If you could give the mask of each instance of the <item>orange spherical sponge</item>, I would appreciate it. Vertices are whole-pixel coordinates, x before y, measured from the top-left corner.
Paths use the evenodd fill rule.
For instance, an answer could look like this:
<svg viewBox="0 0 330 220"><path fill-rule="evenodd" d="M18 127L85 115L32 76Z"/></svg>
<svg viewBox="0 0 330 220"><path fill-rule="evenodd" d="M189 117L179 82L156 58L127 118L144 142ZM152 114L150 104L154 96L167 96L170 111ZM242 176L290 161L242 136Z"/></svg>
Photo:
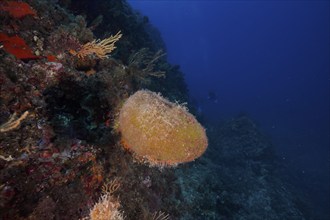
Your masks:
<svg viewBox="0 0 330 220"><path fill-rule="evenodd" d="M145 90L141 90L129 97L124 104L120 111L119 118L119 130L122 136L122 141L125 147L132 151L137 158L148 161L152 165L159 166L163 166L167 165L172 166L181 163L191 161L202 155L207 148L208 142L205 130L198 122L193 115L189 113L185 107L171 102L156 93Z"/></svg>

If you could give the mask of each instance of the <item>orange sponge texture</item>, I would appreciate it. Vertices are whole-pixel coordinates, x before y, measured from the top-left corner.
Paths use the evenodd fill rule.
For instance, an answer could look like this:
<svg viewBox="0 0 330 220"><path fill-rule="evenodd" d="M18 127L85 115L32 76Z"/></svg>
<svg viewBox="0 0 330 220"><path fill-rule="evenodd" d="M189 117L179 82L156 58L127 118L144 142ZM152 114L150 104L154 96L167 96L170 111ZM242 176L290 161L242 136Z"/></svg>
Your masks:
<svg viewBox="0 0 330 220"><path fill-rule="evenodd" d="M193 115L189 113L185 107L171 102L157 94L146 90L141 90L129 97L124 104L119 115L119 130L122 136L122 141L125 147L131 150L138 159L146 160L152 165L159 166L163 166L167 165L172 166L181 163L191 161L202 155L207 148L208 142L205 130L198 122Z"/></svg>

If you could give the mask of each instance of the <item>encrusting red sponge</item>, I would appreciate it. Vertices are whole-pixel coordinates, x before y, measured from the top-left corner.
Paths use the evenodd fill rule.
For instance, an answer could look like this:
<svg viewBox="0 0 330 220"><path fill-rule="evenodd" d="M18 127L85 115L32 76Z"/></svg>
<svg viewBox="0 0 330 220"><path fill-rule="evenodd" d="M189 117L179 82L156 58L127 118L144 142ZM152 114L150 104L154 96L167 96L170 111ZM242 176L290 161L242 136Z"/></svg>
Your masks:
<svg viewBox="0 0 330 220"><path fill-rule="evenodd" d="M41 58L41 57L34 55L31 49L26 43L23 39L16 35L11 37L3 33L0 33L0 43L2 43L3 47L3 48L6 52L11 54L15 56L17 58L23 60L28 60L37 59Z"/></svg>
<svg viewBox="0 0 330 220"><path fill-rule="evenodd" d="M0 10L8 12L10 17L18 19L20 19L28 15L36 16L37 15L35 11L31 7L30 5L24 2L12 1L4 1L0 3Z"/></svg>

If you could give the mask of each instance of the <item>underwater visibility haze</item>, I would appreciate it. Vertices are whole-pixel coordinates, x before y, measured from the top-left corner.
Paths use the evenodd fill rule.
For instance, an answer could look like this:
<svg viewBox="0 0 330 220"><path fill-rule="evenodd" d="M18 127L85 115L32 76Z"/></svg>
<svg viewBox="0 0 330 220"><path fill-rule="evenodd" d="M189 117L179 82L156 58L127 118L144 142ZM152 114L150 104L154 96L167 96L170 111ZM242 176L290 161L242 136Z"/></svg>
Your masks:
<svg viewBox="0 0 330 220"><path fill-rule="evenodd" d="M320 202L319 206L330 207L330 128L330 33L329 1L137 1L131 0L132 5L150 18L151 22L159 29L165 41L170 62L179 64L184 73L191 97L205 118L210 121L219 121L244 113L255 119L265 133L271 137L278 155L299 177L294 184L303 185L306 194L315 195L315 189L323 186L314 202Z"/></svg>
<svg viewBox="0 0 330 220"><path fill-rule="evenodd" d="M294 219L330 220L330 1L210 1L180 0L176 1L138 0L5 0L0 2L0 219L36 219L149 220Z"/></svg>

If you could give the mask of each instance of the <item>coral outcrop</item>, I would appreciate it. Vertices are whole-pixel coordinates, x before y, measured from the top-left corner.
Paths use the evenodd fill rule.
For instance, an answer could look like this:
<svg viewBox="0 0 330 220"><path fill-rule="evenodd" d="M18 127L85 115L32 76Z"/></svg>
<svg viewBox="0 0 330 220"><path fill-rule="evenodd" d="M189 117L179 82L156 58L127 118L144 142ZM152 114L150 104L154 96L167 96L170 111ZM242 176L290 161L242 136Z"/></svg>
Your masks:
<svg viewBox="0 0 330 220"><path fill-rule="evenodd" d="M124 104L120 112L119 119L119 130L122 135L122 143L135 154L137 158L146 160L152 165L162 166L165 165L175 165L179 163L192 161L203 154L207 147L208 143L204 128L196 120L183 106L169 102L169 101L157 94L146 90L141 90L132 95Z"/></svg>

